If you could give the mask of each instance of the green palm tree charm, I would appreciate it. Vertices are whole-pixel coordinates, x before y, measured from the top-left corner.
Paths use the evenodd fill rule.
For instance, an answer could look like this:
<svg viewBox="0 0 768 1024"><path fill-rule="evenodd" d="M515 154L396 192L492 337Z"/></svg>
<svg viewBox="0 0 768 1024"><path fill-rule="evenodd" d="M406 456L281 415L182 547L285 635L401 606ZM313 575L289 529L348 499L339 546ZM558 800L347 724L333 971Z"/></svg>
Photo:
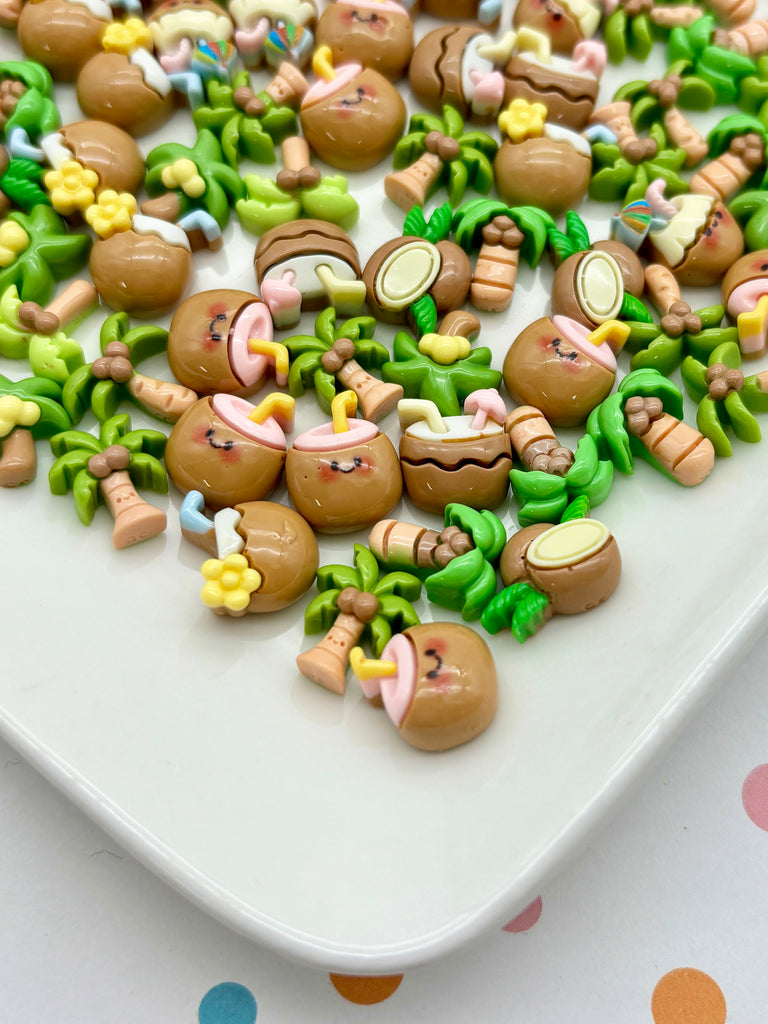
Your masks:
<svg viewBox="0 0 768 1024"><path fill-rule="evenodd" d="M335 693L344 694L349 653L365 635L376 657L380 655L393 633L417 624L419 619L411 603L420 597L422 584L418 578L405 572L393 572L380 576L378 564L373 554L364 546L356 544L354 548L354 568L338 564L321 566L317 574L317 586L321 593L308 606L305 613L305 631L309 635L327 630L325 637L312 648L297 657L297 666L304 675Z"/></svg>
<svg viewBox="0 0 768 1024"><path fill-rule="evenodd" d="M737 342L729 341L712 350L706 365L690 355L682 362L681 373L688 392L697 403L697 427L712 442L716 455L726 458L732 454L732 446L725 429L730 427L738 440L750 443L760 442L761 431L753 412L768 412L768 375L765 371L745 377L741 368L741 353Z"/></svg>
<svg viewBox="0 0 768 1024"><path fill-rule="evenodd" d="M80 345L61 328L61 322L53 307L43 310L35 303L23 304L14 285L9 285L0 297L0 355L13 359L27 358L35 376L47 378L63 386L72 373L84 363L84 356ZM64 291L52 306L60 308L67 302L67 291L85 283L80 281Z"/></svg>
<svg viewBox="0 0 768 1024"><path fill-rule="evenodd" d="M518 523L522 527L538 523L556 523L570 517L570 511L575 505L581 515L588 515L590 510L604 501L610 492L613 479L613 466L611 462L599 457L598 447L592 437L587 434L579 440L572 465L563 476L537 470L526 470L514 469L510 471L510 478L515 499L519 506Z"/></svg>
<svg viewBox="0 0 768 1024"><path fill-rule="evenodd" d="M238 200L245 198L245 187L238 173L224 161L221 147L215 135L208 129L201 129L192 148L173 142L160 145L148 154L145 187L150 196L173 194L178 202L177 219L195 209L202 209L210 215L222 230L228 222L231 208Z"/></svg>
<svg viewBox="0 0 768 1024"><path fill-rule="evenodd" d="M629 369L654 369L668 377L688 355L705 360L718 345L737 338L737 328L720 326L726 313L723 305L713 305L680 317L673 314L662 317L660 326L652 322L629 321L630 334L625 346L626 350L633 353ZM681 330L673 330L671 325L676 319Z"/></svg>
<svg viewBox="0 0 768 1024"><path fill-rule="evenodd" d="M175 422L199 398L195 392L175 382L160 381L135 371L135 364L166 351L168 330L152 325L144 325L131 329L128 315L123 312L113 314L104 321L100 333L101 357L75 370L64 385L62 401L74 424L78 423L89 408L102 423L114 416L121 401L131 399L151 414L167 422Z"/></svg>
<svg viewBox="0 0 768 1024"><path fill-rule="evenodd" d="M118 415L102 423L98 437L84 431L67 430L51 438L52 451L57 458L49 473L49 486L54 495L63 495L72 491L78 516L85 526L91 524L98 504L104 502L114 518L113 543L118 550L158 535L166 529L166 514L145 502L135 488L148 488L160 493L167 493L167 477L160 459L164 452L167 439L161 432L144 429L132 430L128 415Z"/></svg>
<svg viewBox="0 0 768 1024"><path fill-rule="evenodd" d="M657 146L653 156L633 163L624 155L619 145L614 143L596 142L592 143L592 152L594 171L589 188L589 197L599 201L622 202L627 204L644 198L648 185L657 178L664 179L667 197L683 193L688 190L687 182L678 174L686 162L686 150L669 145L666 132L661 124L655 122L649 130L649 137Z"/></svg>
<svg viewBox="0 0 768 1024"><path fill-rule="evenodd" d="M337 326L335 309L329 306L315 320L315 335L298 335L285 339L284 343L292 358L288 381L290 393L295 397L300 397L308 387L314 387L318 402L325 412L331 413L331 403L337 392L349 389L354 391L365 419L376 422L393 409L404 393L400 385L382 382L366 371L370 368L379 369L389 358L389 353L384 346L373 338L376 322L374 318L364 316L352 318Z"/></svg>
<svg viewBox="0 0 768 1024"><path fill-rule="evenodd" d="M250 80L247 70L238 74L230 85L211 79L206 84L207 103L196 108L191 114L197 130L210 129L220 142L224 159L235 171L244 157L258 163L272 163L275 158L274 145L297 131L297 117L292 107L278 105L266 91L254 94L250 87Z"/></svg>
<svg viewBox="0 0 768 1024"><path fill-rule="evenodd" d="M241 225L247 230L259 235L272 228L303 216L332 222L346 231L355 225L359 215L359 205L347 190L347 180L340 175L322 176L319 170L311 166L309 148L305 139L294 135L282 143L284 168L277 174L275 181L255 175L246 175L244 181L248 198L237 201L236 210Z"/></svg>
<svg viewBox="0 0 768 1024"><path fill-rule="evenodd" d="M61 387L49 379L34 377L16 382L0 375L0 441L2 445L2 454L0 458L0 486L13 487L30 482L36 476L37 460L34 440L47 438L71 427L70 420L61 403Z"/></svg>
<svg viewBox="0 0 768 1024"><path fill-rule="evenodd" d="M445 339L455 344L441 345L441 335L425 334L418 343L402 330L396 335L393 346L393 360L385 363L381 368L383 380L402 386L406 398L421 398L434 402L442 416L457 416L461 414L465 399L476 389L499 388L502 376L500 371L491 369L492 352L486 347L479 347L462 356L455 338ZM437 358L433 358L427 353L431 350L436 352Z"/></svg>
<svg viewBox="0 0 768 1024"><path fill-rule="evenodd" d="M414 206L423 206L432 193L442 186L447 187L450 205L455 206L460 202L468 186L483 195L490 191L494 183L493 160L498 150L498 143L484 132L465 132L463 119L457 110L449 105L444 105L442 118L429 114L416 114L411 117L408 133L395 146L393 161L396 172L385 177L385 191L387 196L406 212Z"/></svg>
<svg viewBox="0 0 768 1024"><path fill-rule="evenodd" d="M470 287L470 301L475 308L497 312L505 310L511 301L516 281L520 256L533 268L537 266L547 246L547 230L556 226L550 214L536 207L528 206L509 208L502 201L478 199L463 204L455 213L453 223L456 243L467 252L479 249Z"/></svg>
<svg viewBox="0 0 768 1024"><path fill-rule="evenodd" d="M93 240L86 234L70 233L64 221L49 205L37 205L29 214L11 212L0 226L0 294L13 284L22 302L33 301L45 306L53 296L56 281L76 274L85 264Z"/></svg>

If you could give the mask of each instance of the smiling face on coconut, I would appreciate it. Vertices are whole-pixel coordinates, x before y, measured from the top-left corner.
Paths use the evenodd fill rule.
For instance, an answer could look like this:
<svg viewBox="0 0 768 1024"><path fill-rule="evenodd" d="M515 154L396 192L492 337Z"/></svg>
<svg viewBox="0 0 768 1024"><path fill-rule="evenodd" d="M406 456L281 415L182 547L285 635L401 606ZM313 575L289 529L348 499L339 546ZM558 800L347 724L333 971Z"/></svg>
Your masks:
<svg viewBox="0 0 768 1024"><path fill-rule="evenodd" d="M182 491L198 490L202 493L207 506L214 510L244 502L261 500L270 494L279 481L285 461L286 443L282 428L271 415L266 415L261 423L252 418L273 396L257 407L235 396L220 394L200 399L187 410L173 427L165 452L166 467L173 482Z"/></svg>
<svg viewBox="0 0 768 1024"><path fill-rule="evenodd" d="M343 417L342 429L334 430L334 423L323 424L298 436L286 457L286 482L292 503L316 531L323 533L346 533L367 527L388 515L400 499L403 485L398 456L391 442L370 421ZM338 416L334 416L336 427L341 422ZM337 396L336 402L350 392Z"/></svg>
<svg viewBox="0 0 768 1024"><path fill-rule="evenodd" d="M224 392L245 397L255 392L264 382L269 363L266 356L254 350L250 340L272 342L273 326L268 307L250 292L232 289L216 289L194 294L179 306L170 325L167 346L169 364L176 379L202 396Z"/></svg>
<svg viewBox="0 0 768 1024"><path fill-rule="evenodd" d="M403 100L393 85L378 72L355 63L349 63L327 73L334 76L318 82L310 88L303 98L300 113L302 132L313 151L333 167L345 170L362 171L374 166L388 154L404 131L406 110ZM328 51L326 46L316 52Z"/></svg>
<svg viewBox="0 0 768 1024"><path fill-rule="evenodd" d="M438 751L451 749L476 737L488 727L496 714L498 689L496 668L488 645L475 631L464 625L442 622L415 625L394 636L383 650L381 662L371 664L384 667L387 674L377 675L366 672L364 659L350 660L367 698L376 703L381 703L405 741L421 750Z"/></svg>

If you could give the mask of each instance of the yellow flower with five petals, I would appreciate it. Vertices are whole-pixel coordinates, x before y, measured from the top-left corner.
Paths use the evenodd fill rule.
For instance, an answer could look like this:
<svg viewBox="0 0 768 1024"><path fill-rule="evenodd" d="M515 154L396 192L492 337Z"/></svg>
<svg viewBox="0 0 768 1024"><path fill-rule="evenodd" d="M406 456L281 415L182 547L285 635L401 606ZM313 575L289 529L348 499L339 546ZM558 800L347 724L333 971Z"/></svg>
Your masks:
<svg viewBox="0 0 768 1024"><path fill-rule="evenodd" d="M109 24L102 35L102 47L105 51L128 55L138 48L151 49L152 39L149 28L140 18L132 17L122 22L116 21Z"/></svg>
<svg viewBox="0 0 768 1024"><path fill-rule="evenodd" d="M102 239L106 239L118 232L130 229L133 215L137 212L138 206L135 197L127 192L119 193L112 189L105 189L100 192L96 203L92 204L85 212L85 220Z"/></svg>
<svg viewBox="0 0 768 1024"><path fill-rule="evenodd" d="M223 559L208 559L201 568L201 572L206 581L201 591L202 602L214 610L221 609L226 613L244 613L250 601L251 594L261 586L262 580L261 574L250 566L246 557L241 554L232 554Z"/></svg>
<svg viewBox="0 0 768 1024"><path fill-rule="evenodd" d="M61 215L68 216L77 211L84 212L95 200L95 191L100 181L98 174L90 168L86 168L75 159L64 162L59 168L47 172L44 177L44 183L49 192L52 206Z"/></svg>
<svg viewBox="0 0 768 1024"><path fill-rule="evenodd" d="M506 133L513 143L518 143L530 138L541 137L547 115L547 109L544 104L537 102L531 103L521 98L515 98L498 117L498 124L501 131Z"/></svg>

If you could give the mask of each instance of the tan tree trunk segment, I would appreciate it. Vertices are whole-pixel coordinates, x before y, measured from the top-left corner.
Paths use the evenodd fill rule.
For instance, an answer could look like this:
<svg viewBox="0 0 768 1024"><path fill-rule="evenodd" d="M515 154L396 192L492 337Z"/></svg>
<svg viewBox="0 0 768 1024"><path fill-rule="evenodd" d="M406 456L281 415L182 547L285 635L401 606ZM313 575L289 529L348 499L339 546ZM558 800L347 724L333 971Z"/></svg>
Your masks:
<svg viewBox="0 0 768 1024"><path fill-rule="evenodd" d="M686 150L685 166L694 167L708 155L708 145L697 130L690 123L679 108L672 106L665 111L663 118L663 124L673 146Z"/></svg>
<svg viewBox="0 0 768 1024"><path fill-rule="evenodd" d="M470 292L470 301L475 308L485 311L498 312L507 309L512 298L518 270L520 250L509 248L503 245L490 245L484 243L480 248L473 274Z"/></svg>
<svg viewBox="0 0 768 1024"><path fill-rule="evenodd" d="M390 174L385 177L385 194L403 210L408 211L415 205L423 207L443 168L443 160L435 153L426 152L413 164L401 171Z"/></svg>
<svg viewBox="0 0 768 1024"><path fill-rule="evenodd" d="M747 183L752 175L764 164L763 144L759 136L749 134L732 141L729 150L707 164L691 179L689 188L692 193L710 196L717 201L726 202L739 192Z"/></svg>
<svg viewBox="0 0 768 1024"><path fill-rule="evenodd" d="M354 391L359 401L365 419L376 422L396 407L404 393L401 385L384 382L374 377L361 367L355 359L348 359L337 372L337 379L348 388Z"/></svg>
<svg viewBox="0 0 768 1024"><path fill-rule="evenodd" d="M132 396L142 405L157 417L169 423L175 423L189 407L199 399L194 391L178 383L161 381L135 372L128 383L128 388Z"/></svg>
<svg viewBox="0 0 768 1024"><path fill-rule="evenodd" d="M341 612L325 637L309 650L300 654L296 660L298 668L305 676L337 694L344 694L346 684L346 673L351 649L358 644L365 624L354 615Z"/></svg>
<svg viewBox="0 0 768 1024"><path fill-rule="evenodd" d="M166 516L165 512L145 502L136 491L127 471L118 469L99 481L99 485L106 504L115 522L113 533L113 544L119 550L162 533L166 527Z"/></svg>
<svg viewBox="0 0 768 1024"><path fill-rule="evenodd" d="M0 460L0 487L14 487L30 482L35 478L37 466L36 450L33 437L29 430L23 427L18 427L6 436L2 441L2 456Z"/></svg>

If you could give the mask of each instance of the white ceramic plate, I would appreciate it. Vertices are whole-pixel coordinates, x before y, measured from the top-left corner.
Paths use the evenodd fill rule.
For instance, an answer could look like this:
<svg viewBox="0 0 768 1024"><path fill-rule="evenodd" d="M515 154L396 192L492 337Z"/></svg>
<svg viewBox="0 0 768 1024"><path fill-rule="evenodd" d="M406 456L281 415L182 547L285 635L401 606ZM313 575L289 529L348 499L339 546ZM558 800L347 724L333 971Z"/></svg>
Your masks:
<svg viewBox="0 0 768 1024"><path fill-rule="evenodd" d="M703 487L687 492L640 464L633 479L620 478L598 513L618 538L625 566L620 587L609 603L585 616L557 619L522 647L507 634L491 640L501 679L500 711L491 728L475 742L443 755L426 755L405 746L383 713L366 704L353 678L342 700L299 676L293 661L303 643L302 614L306 600L280 615L232 620L213 616L198 600L202 554L180 539L177 495L149 498L170 511L167 534L129 551L112 550L109 515L101 509L90 529L79 525L71 499L50 496L44 476L52 460L39 445L41 468L35 484L2 495L2 583L3 671L0 675L0 732L29 760L148 866L231 927L293 958L347 973L387 973L439 956L514 915L531 899L548 871L569 856L765 623L768 570L766 450L738 443ZM511 313L486 320L481 339L500 361L517 332L546 309L549 273L522 269ZM252 241L230 225L225 252L196 258L195 290L218 284L253 289ZM369 173L351 186L367 215L353 233L364 260L381 241L401 232L402 216L382 198L381 173ZM349 560L361 535L321 542L321 563ZM182 112L144 147L172 137L191 142L191 120ZM97 352L96 316L76 333L91 359ZM610 206L588 209L594 238L606 235ZM300 402L299 427L319 419L311 394ZM27 374L22 364L2 363L0 371L18 378ZM611 72L600 96L609 97L621 79ZM78 117L69 92L61 103L69 120ZM420 603L424 618L452 616ZM405 505L400 518L426 521ZM647 64L621 76L650 75Z"/></svg>

